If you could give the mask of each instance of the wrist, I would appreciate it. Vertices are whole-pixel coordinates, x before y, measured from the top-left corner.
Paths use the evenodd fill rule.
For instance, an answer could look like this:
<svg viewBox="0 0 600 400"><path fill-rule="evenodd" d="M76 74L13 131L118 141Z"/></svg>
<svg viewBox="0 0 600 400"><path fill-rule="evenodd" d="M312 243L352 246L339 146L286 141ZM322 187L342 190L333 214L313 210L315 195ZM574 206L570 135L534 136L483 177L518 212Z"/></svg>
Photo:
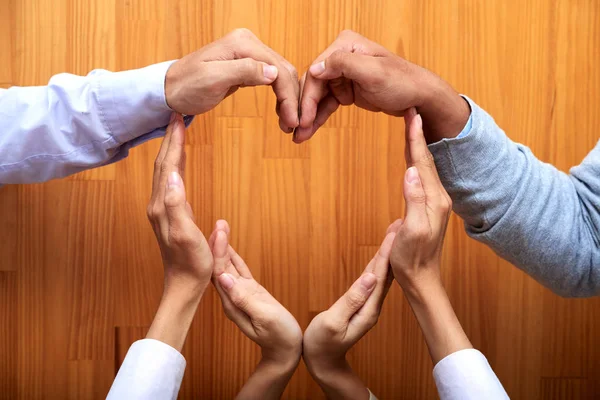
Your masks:
<svg viewBox="0 0 600 400"><path fill-rule="evenodd" d="M340 364L340 362L320 364L313 369L309 368L309 372L325 393L328 399L370 399L370 394L362 380L358 377L344 358Z"/></svg>
<svg viewBox="0 0 600 400"><path fill-rule="evenodd" d="M263 348L261 354L262 352L261 364L271 367L274 367L283 372L295 370L300 360L302 352L301 344L288 349L275 351L269 350Z"/></svg>
<svg viewBox="0 0 600 400"><path fill-rule="evenodd" d="M422 116L424 133L428 143L434 143L445 138L454 138L463 130L467 123L471 113L470 106L467 101L446 82L442 79L426 69L418 83L422 94L418 100L417 111Z"/></svg>
<svg viewBox="0 0 600 400"><path fill-rule="evenodd" d="M330 357L308 356L305 353L304 358L308 370L312 377L321 385L333 382L338 378L350 374L354 374L352 370L344 355L343 357L336 358Z"/></svg>
<svg viewBox="0 0 600 400"><path fill-rule="evenodd" d="M270 357L266 357L263 355L257 367L257 370L263 370L268 371L269 376L273 376L274 379L278 379L292 374L296 369L298 365L300 360L300 356L295 357L291 356L284 359L274 359Z"/></svg>
<svg viewBox="0 0 600 400"><path fill-rule="evenodd" d="M436 271L428 270L414 275L401 277L397 280L411 305L422 305L426 303L430 300L437 294L445 291L440 275Z"/></svg>

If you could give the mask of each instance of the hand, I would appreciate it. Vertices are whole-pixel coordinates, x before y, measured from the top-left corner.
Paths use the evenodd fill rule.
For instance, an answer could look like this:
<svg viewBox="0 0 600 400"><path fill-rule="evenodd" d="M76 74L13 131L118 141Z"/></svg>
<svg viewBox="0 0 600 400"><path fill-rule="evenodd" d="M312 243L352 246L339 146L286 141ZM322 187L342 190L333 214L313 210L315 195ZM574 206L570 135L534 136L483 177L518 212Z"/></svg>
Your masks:
<svg viewBox="0 0 600 400"><path fill-rule="evenodd" d="M353 372L346 360L346 354L350 348L362 338L377 322L383 302L393 279L389 267L389 260L391 248L396 234L389 229L378 252L366 267L363 274L340 299L327 310L317 315L311 322L304 334L303 356L309 371L330 399L357 398L358 393L362 393L364 398L369 397L366 387Z"/></svg>
<svg viewBox="0 0 600 400"><path fill-rule="evenodd" d="M441 281L440 274L440 261L444 238L449 218L452 208L452 203L439 178L433 158L427 147L423 133L421 116L416 114L416 110L412 108L406 112L406 151L405 155L408 168L405 175L404 190L404 195L406 202L406 215L404 221L399 220L394 223L392 229L397 233L390 259L394 276L406 292L410 293L416 285L428 281Z"/></svg>
<svg viewBox="0 0 600 400"><path fill-rule="evenodd" d="M237 29L222 38L184 57L173 64L166 73L165 91L167 104L174 110L180 113L191 115L201 114L215 107L226 97L234 93L239 87L263 85L272 85L277 98L277 111L280 118L279 125L284 132L289 133L298 125L298 101L299 91L298 78L295 68L281 56L261 42L252 32L246 29Z"/></svg>
<svg viewBox="0 0 600 400"><path fill-rule="evenodd" d="M184 146L185 140L184 125L181 115L174 112L154 165L154 173L151 198L147 210L147 215L159 244L165 270L165 291L173 286L173 290L177 291L183 287L191 289L195 292L203 292L210 281L212 273L213 257L205 237L195 223L195 219L191 207L187 201L183 178L185 171L185 153Z"/></svg>
<svg viewBox="0 0 600 400"><path fill-rule="evenodd" d="M299 362L302 349L302 332L295 318L263 287L254 279L248 267L243 260L228 243L229 226L225 220L219 220L209 240L213 253L214 261L213 283L219 294L225 313L240 329L245 335L261 347L262 358L256 370L239 394L238 398L256 398L267 399L280 397Z"/></svg>
<svg viewBox="0 0 600 400"><path fill-rule="evenodd" d="M408 108L416 106L425 119L429 140L433 142L445 137L457 136L467 123L470 113L470 107L449 85L436 75L392 53L380 45L371 41L352 31L343 31L337 38L315 61L303 78L301 85L301 113L300 126L295 130L294 141L298 143L308 140L340 105L354 104L369 111L382 112L395 116L402 116Z"/></svg>
<svg viewBox="0 0 600 400"><path fill-rule="evenodd" d="M155 163L151 200L146 210L160 247L164 266L164 291L158 310L146 337L164 342L181 351L191 323L202 295L210 280L212 272L213 258L207 242L194 221L194 216L186 197L183 179L185 169L184 134L184 125L181 115L173 113Z"/></svg>
<svg viewBox="0 0 600 400"><path fill-rule="evenodd" d="M428 149L423 133L421 116L417 114L415 109L411 108L406 113L406 150L405 155L408 168L405 175L404 194L406 205L406 213L404 221L398 220L389 227L396 235L391 252L390 261L395 278L401 285L424 335L433 363L436 364L445 357L457 351L473 347L458 320L442 284L440 273L440 261L444 238L452 206L451 200L441 183L431 154Z"/></svg>

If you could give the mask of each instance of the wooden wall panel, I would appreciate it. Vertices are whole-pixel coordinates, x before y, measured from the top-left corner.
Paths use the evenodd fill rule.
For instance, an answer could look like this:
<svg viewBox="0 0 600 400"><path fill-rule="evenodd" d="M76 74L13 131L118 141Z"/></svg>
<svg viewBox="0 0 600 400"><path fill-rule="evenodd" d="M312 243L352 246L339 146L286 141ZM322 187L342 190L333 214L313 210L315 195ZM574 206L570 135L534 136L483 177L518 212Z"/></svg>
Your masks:
<svg viewBox="0 0 600 400"><path fill-rule="evenodd" d="M61 72L84 74L95 68L123 70L181 57L239 27L251 28L263 42L286 57L302 74L343 28L354 29L412 61L433 70L485 108L512 138L530 147L537 156L564 171L580 162L598 140L600 89L600 3L595 0L508 1L360 0L214 1L210 0L5 0L0 11L0 87L46 84L52 75ZM258 279L297 317L302 328L346 291L375 252L389 223L403 215L404 125L401 119L342 106L312 141L298 146L279 131L272 88L243 88L212 111L196 117L187 132L187 193L199 226L208 235L219 217L230 221L233 243ZM145 212L150 193L153 163L161 141L155 140L133 149L128 160L46 184L0 187L0 398L103 398L130 344L145 336L162 293L163 268L159 250ZM596 299L560 299L488 249L466 237L460 218L451 217L443 258L443 279L455 310L473 344L484 353L513 399L594 399L600 396L600 302ZM378 324L348 355L355 370L380 398L436 399L429 356L417 323L398 285L392 287ZM201 303L183 352L188 364L179 398L233 398L260 358L260 350L224 316L217 293L209 287ZM324 398L301 363L283 398Z"/></svg>

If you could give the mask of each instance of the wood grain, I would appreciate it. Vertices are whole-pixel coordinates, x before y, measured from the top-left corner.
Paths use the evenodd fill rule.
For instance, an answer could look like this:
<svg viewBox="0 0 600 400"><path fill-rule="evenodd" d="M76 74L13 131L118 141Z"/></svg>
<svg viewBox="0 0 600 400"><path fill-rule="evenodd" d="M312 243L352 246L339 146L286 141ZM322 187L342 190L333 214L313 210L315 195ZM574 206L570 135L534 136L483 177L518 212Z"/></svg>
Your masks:
<svg viewBox="0 0 600 400"><path fill-rule="evenodd" d="M0 87L46 84L53 74L68 72L83 75L96 68L123 70L181 57L237 28L246 27L303 73L343 28L354 29L401 55L436 72L485 108L512 139L529 146L539 158L565 171L582 160L597 141L600 122L600 2L595 0L469 1L408 0L404 1L332 0L317 2L305 0L178 0L4 0L0 14ZM195 118L187 133L186 189L200 229L208 236L218 217L231 222L233 244L247 262L256 278L295 315L303 328L348 289L377 249L389 223L403 215L404 125L401 119L342 106L310 142L297 146L278 128L274 96L270 87L243 88L215 109ZM42 185L0 187L0 399L103 398L130 344L146 335L162 292L163 268L159 250L144 211L150 195L154 159L161 143L157 139L131 150L129 158L118 163ZM486 355L512 398L526 400L600 398L600 299L560 299L485 247L466 237L460 218L451 217L443 255L443 278L451 301L472 343ZM354 369L379 398L436 399L432 366L417 323L398 285L392 286L378 324L348 355ZM233 398L260 358L260 350L224 316L218 296L211 287L202 300L183 351L188 363L179 398ZM290 399L324 398L301 362L283 398Z"/></svg>

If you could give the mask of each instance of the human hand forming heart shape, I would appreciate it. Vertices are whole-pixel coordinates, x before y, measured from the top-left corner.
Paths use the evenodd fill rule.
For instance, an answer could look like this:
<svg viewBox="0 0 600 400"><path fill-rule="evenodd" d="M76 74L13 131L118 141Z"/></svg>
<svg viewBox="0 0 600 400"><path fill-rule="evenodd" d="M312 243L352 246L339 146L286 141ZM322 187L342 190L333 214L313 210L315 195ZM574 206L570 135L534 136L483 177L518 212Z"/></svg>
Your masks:
<svg viewBox="0 0 600 400"><path fill-rule="evenodd" d="M336 39L315 61L299 82L296 68L282 56L264 44L248 29L237 29L222 38L184 57L173 64L167 73L165 85L166 101L176 112L193 115L203 113L215 107L226 97L244 86L271 85L277 98L276 112L279 118L279 127L286 133L294 132L294 142L301 143L310 139L335 111L339 106L352 104L370 111L381 112L401 117L408 108L415 107L422 117L427 141L431 142L457 135L465 125L470 113L469 106L452 87L436 75L417 65L413 64L353 31L343 31Z"/></svg>
<svg viewBox="0 0 600 400"><path fill-rule="evenodd" d="M211 264L214 284L221 298L225 314L251 339L262 348L262 360L240 393L239 398L253 398L257 392L264 398L279 398L302 356L312 375L331 398L353 398L362 392L364 397L370 394L346 361L346 352L376 324L393 275L411 298L418 298L421 282L439 281L439 259L450 208L448 196L440 182L425 140L423 126L429 126L429 140L455 135L462 130L469 115L468 105L449 85L430 72L401 58L375 43L351 31L343 31L329 48L318 57L299 83L292 65L265 45L248 30L236 30L225 37L183 58L170 68L166 83L167 102L176 110L190 114L205 112L242 86L271 85L277 97L277 112L281 129L288 133L295 128L294 141L300 143L311 138L339 106L353 104L368 110L406 118L407 134L406 161L409 166L405 179L406 217L391 224L379 250L362 275L336 303L313 319L303 336L295 317L253 278L249 268L229 244L229 225L219 220L208 242L194 223L191 208L186 201L182 175L185 165L183 124L180 117L174 118L157 159L153 200L147 211L160 241L165 263L165 296L161 302L162 320L152 326L149 334L168 341L181 348L185 334L165 336L163 326L172 319L173 304L180 304L188 329L193 313L207 284ZM432 355L446 354L448 349L433 347ZM470 346L468 341L457 341L461 347Z"/></svg>

